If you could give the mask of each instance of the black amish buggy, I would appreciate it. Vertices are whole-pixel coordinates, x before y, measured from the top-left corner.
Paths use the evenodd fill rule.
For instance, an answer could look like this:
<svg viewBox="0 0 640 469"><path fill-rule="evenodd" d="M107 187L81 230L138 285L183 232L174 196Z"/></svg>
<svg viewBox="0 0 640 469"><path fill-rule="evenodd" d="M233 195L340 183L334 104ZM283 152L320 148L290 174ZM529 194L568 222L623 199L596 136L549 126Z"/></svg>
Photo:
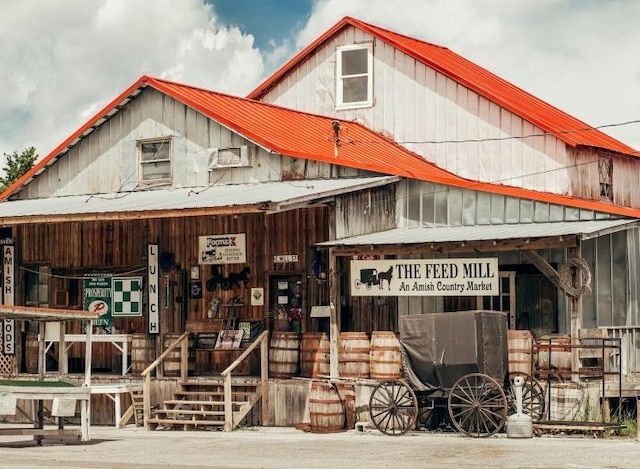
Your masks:
<svg viewBox="0 0 640 469"><path fill-rule="evenodd" d="M462 311L458 312L418 314L400 317L399 328L399 339L401 344L404 379L383 381L376 385L371 394L369 411L373 424L382 432L391 435L400 435L415 427L419 419L425 420L434 418L447 419L458 431L474 437L485 437L497 433L504 427L508 413L515 411L515 399L508 370L507 313L495 311ZM534 421L539 421L544 414L545 398L543 389L532 376L516 373L524 378L523 395L523 411L531 416Z"/></svg>

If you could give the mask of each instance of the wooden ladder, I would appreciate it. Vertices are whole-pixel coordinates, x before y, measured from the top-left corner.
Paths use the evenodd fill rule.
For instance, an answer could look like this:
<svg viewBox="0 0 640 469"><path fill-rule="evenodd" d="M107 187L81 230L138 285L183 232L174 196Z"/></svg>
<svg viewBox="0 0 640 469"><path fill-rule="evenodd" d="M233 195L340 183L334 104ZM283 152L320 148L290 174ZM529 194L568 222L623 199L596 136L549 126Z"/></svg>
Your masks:
<svg viewBox="0 0 640 469"><path fill-rule="evenodd" d="M130 396L132 405L133 413L134 420L136 427L143 427L144 425L143 397L142 389L138 391L131 391Z"/></svg>

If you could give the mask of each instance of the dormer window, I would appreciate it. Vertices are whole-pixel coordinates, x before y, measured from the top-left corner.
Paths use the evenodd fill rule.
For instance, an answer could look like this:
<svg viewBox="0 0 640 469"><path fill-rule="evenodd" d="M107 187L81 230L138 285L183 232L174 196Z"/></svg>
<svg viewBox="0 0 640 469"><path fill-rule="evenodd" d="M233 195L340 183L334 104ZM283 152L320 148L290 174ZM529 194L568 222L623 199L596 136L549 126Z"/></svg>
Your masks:
<svg viewBox="0 0 640 469"><path fill-rule="evenodd" d="M139 141L138 146L140 155L141 171L141 183L146 184L171 182L171 138L162 138L149 140Z"/></svg>
<svg viewBox="0 0 640 469"><path fill-rule="evenodd" d="M372 47L371 43L344 46L337 49L337 57L336 82L337 86L336 95L336 108L341 109L364 107L368 107L372 105L373 99L373 68Z"/></svg>
<svg viewBox="0 0 640 469"><path fill-rule="evenodd" d="M612 158L603 157L599 157L598 163L599 175L600 198L609 201L613 201L613 183L612 179L613 171L613 162Z"/></svg>

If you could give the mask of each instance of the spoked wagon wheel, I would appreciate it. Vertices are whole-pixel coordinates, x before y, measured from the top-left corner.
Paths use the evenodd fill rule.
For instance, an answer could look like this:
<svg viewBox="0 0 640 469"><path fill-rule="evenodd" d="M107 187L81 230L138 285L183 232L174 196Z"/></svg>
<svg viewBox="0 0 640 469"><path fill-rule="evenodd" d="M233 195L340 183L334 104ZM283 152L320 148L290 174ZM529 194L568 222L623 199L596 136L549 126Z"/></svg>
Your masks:
<svg viewBox="0 0 640 469"><path fill-rule="evenodd" d="M507 399L501 385L494 379L489 376L479 373L474 373L463 376L453 385L448 398L448 409L452 422L457 430L473 437L488 437L500 431L505 424L507 412Z"/></svg>
<svg viewBox="0 0 640 469"><path fill-rule="evenodd" d="M398 380L393 380L380 383L375 387L371 395L369 403L369 409L371 420L377 429L386 434L394 436L404 434L410 429L414 427L417 417L418 412L417 399L415 394L409 386L403 382Z"/></svg>
<svg viewBox="0 0 640 469"><path fill-rule="evenodd" d="M544 389L540 383L532 376L526 373L516 372L511 372L509 376L508 398L509 402L509 414L513 414L517 412L516 403L515 387L513 381L516 376L521 376L524 380L522 388L522 412L530 416L533 422L539 422L545 414L546 400Z"/></svg>

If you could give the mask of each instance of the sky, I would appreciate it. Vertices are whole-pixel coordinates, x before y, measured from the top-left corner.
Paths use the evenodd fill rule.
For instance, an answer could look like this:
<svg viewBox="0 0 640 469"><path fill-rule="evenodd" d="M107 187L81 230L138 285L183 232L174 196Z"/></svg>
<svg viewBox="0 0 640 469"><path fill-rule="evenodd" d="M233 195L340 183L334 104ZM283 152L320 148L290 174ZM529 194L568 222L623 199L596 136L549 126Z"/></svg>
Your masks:
<svg viewBox="0 0 640 469"><path fill-rule="evenodd" d="M640 123L618 125L640 119L640 63L638 59L640 0L197 0L0 0L0 165L5 165L1 155L34 146L42 158L142 75L147 74L243 97L293 55L346 15L446 47L592 126L612 125L601 130L640 150Z"/></svg>

